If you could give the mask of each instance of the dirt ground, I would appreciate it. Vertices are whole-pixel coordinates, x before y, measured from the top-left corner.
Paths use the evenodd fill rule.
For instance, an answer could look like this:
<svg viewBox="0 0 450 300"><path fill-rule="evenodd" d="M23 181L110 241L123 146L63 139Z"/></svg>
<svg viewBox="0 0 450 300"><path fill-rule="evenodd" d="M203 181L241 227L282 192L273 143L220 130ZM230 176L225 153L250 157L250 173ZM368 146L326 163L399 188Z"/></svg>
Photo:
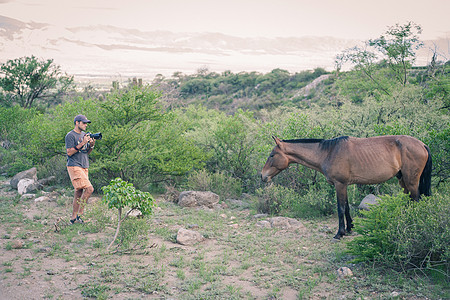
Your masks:
<svg viewBox="0 0 450 300"><path fill-rule="evenodd" d="M357 267L352 265L342 250L343 244L331 242L337 223L336 217L310 221L301 220L301 226L290 228L262 228L258 222L269 217L254 218L255 211L247 208L224 207L220 209L183 209L172 203L160 199L153 215L143 223L148 225L145 236L139 236L139 227L127 231L138 234L139 247L117 248L113 252L104 250L111 240L115 229L112 220L104 227L99 226L102 219L95 207L101 202L99 197L94 197L87 208L86 216L88 223L62 227L56 233L54 223L60 216L68 217L71 209L70 191L60 191L58 199L36 203L33 199L21 200L5 181L0 184L0 199L3 211L0 215L0 299L237 299L346 299L407 298L426 299L419 296L414 298L407 289L398 291L388 285L378 289L368 283L366 275ZM180 245L176 241L176 234L179 228L186 228L198 231L205 237L204 241L191 246ZM347 278L340 278L335 271L340 267L352 267L354 274ZM105 213L110 219L114 214Z"/></svg>

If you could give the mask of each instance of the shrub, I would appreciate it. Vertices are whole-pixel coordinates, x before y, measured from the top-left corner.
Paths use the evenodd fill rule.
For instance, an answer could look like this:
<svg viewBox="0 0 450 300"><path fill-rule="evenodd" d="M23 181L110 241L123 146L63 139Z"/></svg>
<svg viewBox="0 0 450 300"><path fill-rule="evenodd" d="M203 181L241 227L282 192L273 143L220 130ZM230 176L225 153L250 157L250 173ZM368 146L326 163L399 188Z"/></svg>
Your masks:
<svg viewBox="0 0 450 300"><path fill-rule="evenodd" d="M378 206L372 206L370 211L362 211L363 218L355 218L355 230L361 235L348 242L348 250L356 256L356 261L369 262L378 262L394 268L404 270L413 268L426 269L437 268L446 269L448 274L450 263L450 203L448 194L438 194L425 198L418 202L411 202L408 195L400 193L393 196L382 196Z"/></svg>
<svg viewBox="0 0 450 300"><path fill-rule="evenodd" d="M263 188L256 189L256 194L259 200L257 204L257 208L258 212L272 214L279 214L282 210L283 206L283 202L288 203L299 203L299 197L297 193L293 190L280 185L271 184Z"/></svg>
<svg viewBox="0 0 450 300"><path fill-rule="evenodd" d="M103 200L107 204L109 208L114 208L118 209L118 223L115 235L107 250L112 246L118 235L121 224L133 210L139 210L143 216L151 215L155 203L154 199L150 193L140 191L134 188L133 184L124 181L120 178L112 179L108 186L101 187L104 194ZM127 207L130 208L122 219L122 210ZM125 244L129 245L129 241L127 239ZM125 238L121 241L124 242Z"/></svg>
<svg viewBox="0 0 450 300"><path fill-rule="evenodd" d="M330 196L330 190L322 187L312 188L308 189L305 195L301 195L296 191L290 188L285 187L281 185L272 184L263 188L257 189L256 193L258 197L257 209L259 212L278 215L283 215L291 217L304 218L320 216L329 214L333 212L336 206L334 196Z"/></svg>
<svg viewBox="0 0 450 300"><path fill-rule="evenodd" d="M242 188L240 180L227 175L225 172L217 172L212 174L205 170L199 170L191 173L188 178L188 186L193 189L201 191L211 191L219 195L222 200L229 198L239 198L242 192Z"/></svg>

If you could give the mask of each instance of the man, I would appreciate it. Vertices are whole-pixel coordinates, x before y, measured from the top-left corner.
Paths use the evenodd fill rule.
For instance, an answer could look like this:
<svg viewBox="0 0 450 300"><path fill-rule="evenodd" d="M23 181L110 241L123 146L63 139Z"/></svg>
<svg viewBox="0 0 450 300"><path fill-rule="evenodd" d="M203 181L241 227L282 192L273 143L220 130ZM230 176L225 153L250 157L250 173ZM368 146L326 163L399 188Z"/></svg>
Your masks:
<svg viewBox="0 0 450 300"><path fill-rule="evenodd" d="M83 223L81 217L84 211L84 207L94 190L94 189L88 178L89 159L88 157L95 145L95 140L85 133L87 126L91 121L87 119L85 115L79 114L74 119L75 128L65 135L65 141L67 156L67 167L69 175L75 190L73 204L73 212L70 221L72 224L77 223Z"/></svg>

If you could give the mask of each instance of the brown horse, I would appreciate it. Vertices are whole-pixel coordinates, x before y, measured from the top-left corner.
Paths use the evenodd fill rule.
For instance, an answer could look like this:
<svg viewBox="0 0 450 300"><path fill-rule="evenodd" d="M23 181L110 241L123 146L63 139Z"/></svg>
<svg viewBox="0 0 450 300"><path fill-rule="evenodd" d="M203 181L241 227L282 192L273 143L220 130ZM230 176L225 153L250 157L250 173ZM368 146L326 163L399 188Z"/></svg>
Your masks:
<svg viewBox="0 0 450 300"><path fill-rule="evenodd" d="M425 144L415 138L404 136L382 136L366 138L358 138L346 136L328 140L314 139L281 140L273 136L276 145L268 158L261 175L264 182L269 181L292 163L301 164L324 174L328 182L336 188L339 229L334 239L340 239L345 233L344 215L347 223L347 232L351 232L353 226L350 214L347 193L347 186L351 184L375 184L384 182L396 175L405 193L410 193L410 197L414 200L419 200L421 193L427 196L431 195L431 170L432 164L430 150Z"/></svg>

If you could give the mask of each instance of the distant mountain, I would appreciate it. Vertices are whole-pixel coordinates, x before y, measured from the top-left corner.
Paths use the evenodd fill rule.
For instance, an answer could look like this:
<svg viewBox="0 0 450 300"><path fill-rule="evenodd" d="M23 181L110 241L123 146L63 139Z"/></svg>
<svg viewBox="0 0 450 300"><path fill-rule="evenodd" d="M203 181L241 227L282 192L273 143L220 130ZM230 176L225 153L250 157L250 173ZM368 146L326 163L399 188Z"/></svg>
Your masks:
<svg viewBox="0 0 450 300"><path fill-rule="evenodd" d="M335 55L361 42L357 40L347 40L328 37L255 38L244 38L209 32L199 33L177 33L166 31L144 31L108 26L98 26L63 28L41 23L26 23L0 15L0 62L23 56L33 55L47 59L52 58L70 74L75 75L77 79L90 81L98 79L124 78L134 76L150 79L159 73L170 77L174 72L193 73L198 69L206 67L212 71L219 72L229 70L233 72L248 71L268 72L278 67L293 72L320 67L332 70Z"/></svg>

